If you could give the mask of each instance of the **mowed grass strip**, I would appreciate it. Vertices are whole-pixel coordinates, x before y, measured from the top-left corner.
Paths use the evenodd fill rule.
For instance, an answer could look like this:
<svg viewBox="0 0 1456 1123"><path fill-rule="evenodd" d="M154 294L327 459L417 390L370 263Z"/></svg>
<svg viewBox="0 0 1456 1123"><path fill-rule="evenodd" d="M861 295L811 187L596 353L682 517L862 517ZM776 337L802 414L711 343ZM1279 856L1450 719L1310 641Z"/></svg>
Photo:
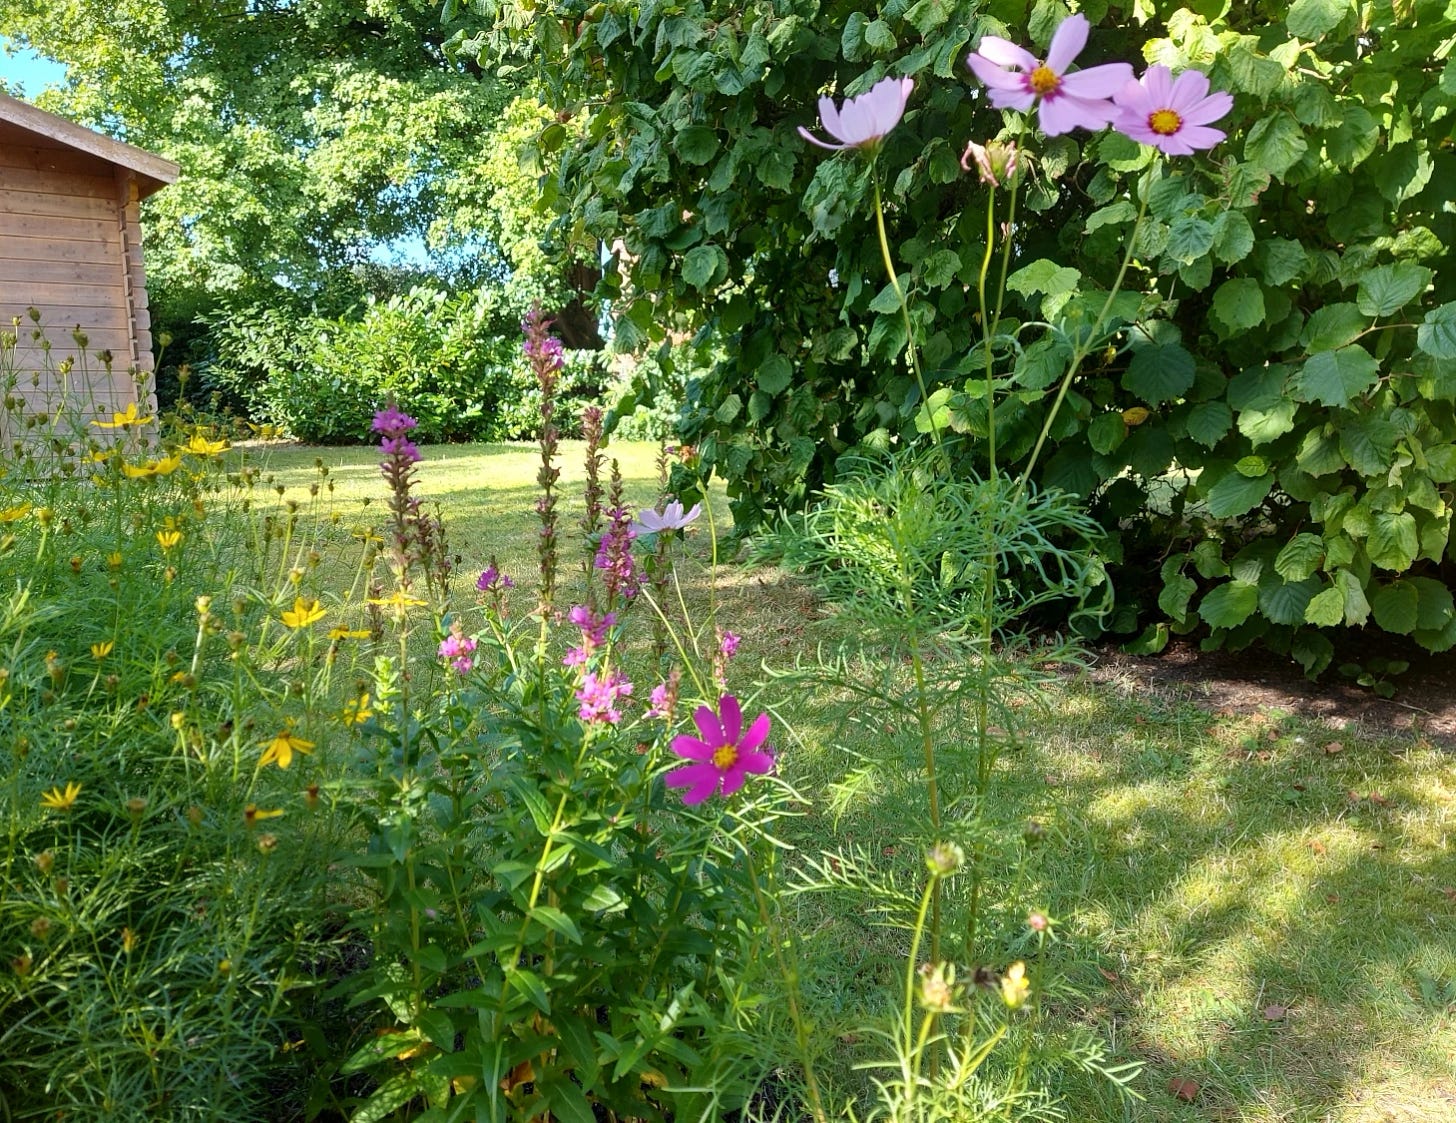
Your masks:
<svg viewBox="0 0 1456 1123"><path fill-rule="evenodd" d="M1456 1115L1456 759L1421 739L1373 740L1274 714L1218 716L1184 696L1151 694L1072 677L1055 689L1049 714L1032 720L999 763L1004 819L1037 816L1052 829L1025 892L1055 919L1073 995L1056 1003L1056 1018L1089 1026L1113 1042L1119 1058L1145 1062L1138 1103L1121 1103L1098 1078L1071 1074L1062 1090L1068 1119L1096 1123L1130 1119L1179 1123L1449 1123ZM882 723L842 721L829 697L768 686L761 698L787 720L776 733L787 778L815 802L791 841L806 855L851 844L913 876L920 856L897 844L924 785L912 755L897 750ZM417 494L440 504L464 589L492 554L528 589L534 584L538 453L528 445L425 447ZM840 1087L857 1087L848 1065L861 1057L850 1011L882 1009L901 967L902 933L873 927L858 900L817 897L788 907L801 918L807 973L804 990L841 1066ZM696 616L716 602L718 622L745 637L733 674L741 691L760 662L782 667L841 634L803 586L775 571L708 566L710 536L699 526L682 571L685 601ZM374 449L275 447L240 451L289 499L343 528L381 522L384 496ZM581 444L564 441L559 463L565 573L580 565ZM614 444L632 505L650 505L658 494L654 445ZM727 502L715 487L714 511L721 533L728 529ZM334 491L308 494L321 477L315 459L327 465Z"/></svg>

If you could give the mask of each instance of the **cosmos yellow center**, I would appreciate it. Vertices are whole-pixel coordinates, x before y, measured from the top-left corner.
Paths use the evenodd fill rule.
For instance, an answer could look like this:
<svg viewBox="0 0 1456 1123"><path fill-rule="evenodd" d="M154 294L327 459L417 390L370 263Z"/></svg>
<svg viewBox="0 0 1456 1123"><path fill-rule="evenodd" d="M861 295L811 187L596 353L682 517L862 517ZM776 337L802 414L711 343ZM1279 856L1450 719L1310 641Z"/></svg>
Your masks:
<svg viewBox="0 0 1456 1123"><path fill-rule="evenodd" d="M1152 112L1148 118L1148 126L1154 132L1161 135L1172 135L1179 131L1182 124L1182 120L1179 114L1173 110L1164 108Z"/></svg>
<svg viewBox="0 0 1456 1123"><path fill-rule="evenodd" d="M730 743L719 747L713 752L712 762L716 768L722 771L727 771L737 762L739 751L736 745Z"/></svg>
<svg viewBox="0 0 1456 1123"><path fill-rule="evenodd" d="M1045 65L1041 65L1032 71L1029 77L1030 86L1035 94L1044 96L1056 90L1060 83L1057 74Z"/></svg>

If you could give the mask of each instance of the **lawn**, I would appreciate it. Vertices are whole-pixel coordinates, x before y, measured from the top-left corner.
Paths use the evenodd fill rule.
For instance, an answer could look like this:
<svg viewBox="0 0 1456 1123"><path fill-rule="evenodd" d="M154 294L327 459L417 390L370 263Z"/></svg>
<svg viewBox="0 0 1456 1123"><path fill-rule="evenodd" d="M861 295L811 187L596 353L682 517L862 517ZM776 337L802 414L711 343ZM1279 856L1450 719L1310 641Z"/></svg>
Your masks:
<svg viewBox="0 0 1456 1123"><path fill-rule="evenodd" d="M1024 868L1004 871L1007 891L997 929L1008 942L1029 904L1053 917L1064 983L1051 1000L1055 1023L1090 1029L1111 1044L1115 1060L1143 1063L1134 1101L1119 1100L1100 1078L1072 1072L1061 1087L1073 1120L1441 1122L1456 1116L1456 864L1450 849L1456 791L1449 751L1420 740L1373 740L1273 713L1214 714L1198 706L1196 691L1153 695L1068 674L1000 762L1007 820L1034 819L1047 828L1047 841ZM771 681L760 697L794 733L781 742L781 768L813 806L789 828L797 862L824 852L858 853L889 871L912 875L921 857L904 846L904 811L920 781L916 764L895 749L896 740L829 696L776 690ZM892 979L906 950L902 933L877 926L852 899L816 892L794 904L807 965L804 988L838 1098L864 1097L863 1047L852 1016ZM419 494L440 503L465 578L496 556L511 573L530 575L534 556L535 449L511 446L455 446L425 449ZM780 669L846 637L807 585L773 568L708 567L708 536L699 528L692 542L698 563L685 577L690 604L718 598L720 619L745 637L739 674ZM246 451L291 499L306 503L323 461L343 527L365 522L379 491L373 450L273 447ZM649 503L658 489L651 446L615 447L632 502ZM567 493L579 485L579 448L566 446L562 458ZM727 526L721 496L714 515Z"/></svg>

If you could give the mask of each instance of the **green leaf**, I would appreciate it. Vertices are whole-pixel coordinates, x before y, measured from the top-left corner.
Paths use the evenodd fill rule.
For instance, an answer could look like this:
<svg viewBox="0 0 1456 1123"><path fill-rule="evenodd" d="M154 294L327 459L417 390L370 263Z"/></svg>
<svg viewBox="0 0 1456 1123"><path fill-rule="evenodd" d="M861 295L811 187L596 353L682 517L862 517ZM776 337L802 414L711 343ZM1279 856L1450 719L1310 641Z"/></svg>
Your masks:
<svg viewBox="0 0 1456 1123"><path fill-rule="evenodd" d="M720 404L714 414L717 420L726 425L730 425L737 417L744 407L741 397L736 393L731 393Z"/></svg>
<svg viewBox="0 0 1456 1123"><path fill-rule="evenodd" d="M543 1090L555 1116L562 1123L596 1123L596 1115L588 1099L581 1089L568 1079L560 1079L543 1082Z"/></svg>
<svg viewBox="0 0 1456 1123"><path fill-rule="evenodd" d="M1299 278L1304 272L1308 263L1308 256L1300 242L1288 239L1275 238L1262 241L1258 247L1262 260L1263 278L1266 283L1274 287L1279 287Z"/></svg>
<svg viewBox="0 0 1456 1123"><path fill-rule="evenodd" d="M788 357L780 353L775 353L763 361L757 372L758 388L768 394L776 396L788 388L792 380L793 368Z"/></svg>
<svg viewBox="0 0 1456 1123"><path fill-rule="evenodd" d="M1325 548L1323 538L1317 534L1302 531L1284 545L1276 556L1274 564L1275 572L1287 581L1302 581L1316 572L1324 556Z"/></svg>
<svg viewBox="0 0 1456 1123"><path fill-rule="evenodd" d="M1271 622L1282 625L1297 625L1304 622L1308 605L1321 587L1321 583L1317 578L1311 577L1299 581L1275 583L1259 587L1258 604L1263 613Z"/></svg>
<svg viewBox="0 0 1456 1123"><path fill-rule="evenodd" d="M908 276L900 280L901 288L897 289L896 285L887 282L871 302L869 306L870 311L880 314L887 314L899 312L901 308L901 293L908 282Z"/></svg>
<svg viewBox="0 0 1456 1123"><path fill-rule="evenodd" d="M1334 350L1350 343L1369 327L1369 318L1353 303L1344 302L1322 306L1311 314L1301 335L1301 344L1310 353Z"/></svg>
<svg viewBox="0 0 1456 1123"><path fill-rule="evenodd" d="M1166 647L1171 635L1168 625L1162 621L1147 626L1139 636L1123 645L1123 650L1133 655L1156 655L1163 651Z"/></svg>
<svg viewBox="0 0 1456 1123"><path fill-rule="evenodd" d="M1417 331L1417 346L1424 353L1438 360L1456 360L1456 302L1450 302L1428 312Z"/></svg>
<svg viewBox="0 0 1456 1123"><path fill-rule="evenodd" d="M1371 604L1374 620L1384 630L1395 634L1408 635L1417 629L1419 594L1415 586L1409 581L1398 580L1377 590Z"/></svg>
<svg viewBox="0 0 1456 1123"><path fill-rule="evenodd" d="M1122 444L1127 434L1127 426L1120 412L1110 412L1098 415L1088 426L1087 432L1089 442L1095 451L1104 455L1110 454Z"/></svg>
<svg viewBox="0 0 1456 1123"><path fill-rule="evenodd" d="M727 265L726 256L720 248L712 244L705 244L693 248L684 257L682 267L682 277L685 282L700 290L712 282L719 271L720 260L725 274Z"/></svg>
<svg viewBox="0 0 1456 1123"><path fill-rule="evenodd" d="M718 151L720 142L717 133L714 129L701 125L690 125L678 131L675 138L674 146L679 156L688 164L699 165L707 163Z"/></svg>
<svg viewBox="0 0 1456 1123"><path fill-rule="evenodd" d="M1075 290L1081 278L1081 271L1068 267L1063 267L1048 259L1039 259L1011 274L1007 279L1007 288L1029 298L1038 292L1053 296L1069 293Z"/></svg>
<svg viewBox="0 0 1456 1123"><path fill-rule="evenodd" d="M1369 477L1376 476L1388 471L1392 465L1398 433L1391 423L1379 418L1370 418L1349 422L1339 427L1338 434L1339 449L1344 461L1362 475Z"/></svg>
<svg viewBox="0 0 1456 1123"><path fill-rule="evenodd" d="M1345 598L1343 592L1338 588L1332 586L1321 591L1311 599L1305 610L1305 622L1316 626L1327 627L1339 626L1343 622Z"/></svg>
<svg viewBox="0 0 1456 1123"><path fill-rule="evenodd" d="M1238 419L1238 429L1255 447L1271 442L1294 428L1297 403L1290 399L1282 399L1270 407L1263 409L1247 409L1240 412Z"/></svg>
<svg viewBox="0 0 1456 1123"><path fill-rule="evenodd" d="M1341 569L1336 573L1336 585L1345 597L1344 619L1347 626L1363 626L1369 618L1371 609L1365 595L1363 585L1357 576L1349 570Z"/></svg>
<svg viewBox="0 0 1456 1123"><path fill-rule="evenodd" d="M1292 390L1297 400L1341 408L1348 406L1352 400L1368 391L1375 383L1379 374L1379 363L1359 345L1343 347L1338 351L1322 351L1309 358L1293 380Z"/></svg>
<svg viewBox="0 0 1456 1123"><path fill-rule="evenodd" d="M1031 390L1045 389L1055 383L1066 371L1072 353L1069 345L1060 339L1048 336L1026 347L1016 360L1014 376L1016 383Z"/></svg>
<svg viewBox="0 0 1456 1123"><path fill-rule="evenodd" d="M1299 122L1287 111L1280 111L1258 120L1248 134L1244 149L1244 157L1275 177L1280 178L1302 158L1308 147Z"/></svg>
<svg viewBox="0 0 1456 1123"><path fill-rule="evenodd" d="M935 288L941 288L951 283L962 266L961 260L956 251L949 249L942 249L931 254L921 265L921 271L926 283Z"/></svg>
<svg viewBox="0 0 1456 1123"><path fill-rule="evenodd" d="M529 969L511 964L502 964L508 983L549 1018L551 1012L549 994L541 978Z"/></svg>
<svg viewBox="0 0 1456 1123"><path fill-rule="evenodd" d="M1311 476L1318 477L1343 469L1346 463L1340 451L1338 437L1321 429L1312 429L1305 434L1296 458L1297 468Z"/></svg>
<svg viewBox="0 0 1456 1123"><path fill-rule="evenodd" d="M1207 581L1228 575L1230 571L1227 562L1223 559L1221 542L1210 538L1200 541L1192 552L1195 567L1200 575Z"/></svg>
<svg viewBox="0 0 1456 1123"><path fill-rule="evenodd" d="M1264 458L1256 455L1251 455L1241 458L1235 465L1235 470L1241 475L1251 479L1262 477L1269 471L1270 466Z"/></svg>
<svg viewBox="0 0 1456 1123"><path fill-rule="evenodd" d="M1144 345L1136 349L1128 369L1122 379L1123 387L1149 404L1157 404L1178 398L1193 385L1195 378L1195 362L1191 354L1178 343Z"/></svg>
<svg viewBox="0 0 1456 1123"><path fill-rule="evenodd" d="M1212 309L1214 317L1226 331L1222 333L1226 336L1236 335L1262 324L1265 318L1265 304L1262 290L1258 282L1251 278L1236 278L1225 281L1215 292Z"/></svg>
<svg viewBox="0 0 1456 1123"><path fill-rule="evenodd" d="M1358 289L1357 306L1364 315L1374 317L1391 315L1419 296L1431 281L1432 271L1424 267L1406 263L1398 263L1375 268L1362 274Z"/></svg>
<svg viewBox="0 0 1456 1123"><path fill-rule="evenodd" d="M1177 622L1182 623L1186 617L1191 599L1197 589L1197 584L1192 578L1176 573L1166 580L1158 598L1159 607L1169 617Z"/></svg>
<svg viewBox="0 0 1456 1123"><path fill-rule="evenodd" d="M1288 11L1286 22L1290 35L1296 38L1310 41L1317 40L1336 28L1351 10L1350 0L1294 0Z"/></svg>
<svg viewBox="0 0 1456 1123"><path fill-rule="evenodd" d="M1272 473L1252 478L1243 475L1230 467L1208 487L1204 494L1210 516L1217 518L1230 518L1244 515L1262 503L1273 486L1274 480ZM1199 483L1201 489L1204 481L1200 479Z"/></svg>
<svg viewBox="0 0 1456 1123"><path fill-rule="evenodd" d="M791 187L796 160L792 151L782 147L776 147L763 152L754 160L754 170L757 177L765 186L779 190L787 190Z"/></svg>
<svg viewBox="0 0 1456 1123"><path fill-rule="evenodd" d="M1199 608L1199 615L1209 626L1217 628L1231 628L1242 624L1258 606L1258 586L1239 582L1229 582L1213 588L1203 599Z"/></svg>
<svg viewBox="0 0 1456 1123"><path fill-rule="evenodd" d="M1174 260L1186 264L1191 263L1209 254L1213 246L1215 231L1213 224L1199 217L1185 215L1174 220L1171 225L1166 253Z"/></svg>
<svg viewBox="0 0 1456 1123"><path fill-rule="evenodd" d="M1366 545L1367 553L1373 565L1397 572L1402 572L1410 567L1419 552L1418 530L1414 516L1407 512L1377 511L1372 515L1372 522Z"/></svg>
<svg viewBox="0 0 1456 1123"><path fill-rule="evenodd" d="M1240 261L1251 253L1255 245L1255 237L1252 227L1242 211L1230 210L1218 215L1214 222L1213 253L1220 261L1231 264Z"/></svg>
<svg viewBox="0 0 1456 1123"><path fill-rule="evenodd" d="M1415 577L1408 580L1419 593L1416 630L1426 632L1440 631L1446 627L1456 612L1456 602L1451 591L1444 583L1428 577Z"/></svg>
<svg viewBox="0 0 1456 1123"><path fill-rule="evenodd" d="M867 24L864 30L863 39L866 46L882 53L893 51L897 45L897 40L889 26L884 20L876 19Z"/></svg>
<svg viewBox="0 0 1456 1123"><path fill-rule="evenodd" d="M1206 447L1212 448L1229 431L1233 423L1232 411L1224 401L1212 400L1195 404L1190 410L1185 423L1188 434L1191 438Z"/></svg>

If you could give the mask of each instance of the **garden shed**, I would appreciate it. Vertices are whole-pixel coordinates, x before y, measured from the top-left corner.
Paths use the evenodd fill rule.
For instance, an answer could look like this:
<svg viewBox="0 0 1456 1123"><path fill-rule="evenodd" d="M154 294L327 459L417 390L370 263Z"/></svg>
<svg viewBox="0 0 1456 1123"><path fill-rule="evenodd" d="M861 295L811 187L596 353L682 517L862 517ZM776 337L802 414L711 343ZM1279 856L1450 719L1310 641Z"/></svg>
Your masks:
<svg viewBox="0 0 1456 1123"><path fill-rule="evenodd" d="M21 320L13 353L0 355L0 379L11 385L11 405L19 395L27 413L48 412L53 418L63 402L72 421L81 426L134 404L145 413L153 404L150 384L138 403L134 371L152 372L153 360L139 221L139 201L177 179L178 165L0 93L0 330L10 331L15 316ZM6 409L5 448L16 436L16 410ZM79 332L87 340L84 353L76 338ZM45 351L37 327L51 346ZM103 357L112 357L109 372ZM29 311L39 311L39 324Z"/></svg>

